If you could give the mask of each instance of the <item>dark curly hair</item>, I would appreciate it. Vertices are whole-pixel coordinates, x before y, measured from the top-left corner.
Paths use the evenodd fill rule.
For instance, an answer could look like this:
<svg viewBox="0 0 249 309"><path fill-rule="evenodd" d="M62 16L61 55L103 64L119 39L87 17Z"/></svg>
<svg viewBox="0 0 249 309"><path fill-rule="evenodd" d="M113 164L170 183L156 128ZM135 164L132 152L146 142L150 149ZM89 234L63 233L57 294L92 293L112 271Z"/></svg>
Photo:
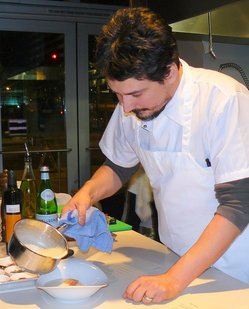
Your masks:
<svg viewBox="0 0 249 309"><path fill-rule="evenodd" d="M129 78L144 79L161 82L168 75L171 63L176 63L179 68L179 59L177 45L170 26L166 23L164 19L147 8L128 8L120 9L112 16L107 24L103 26L100 34L97 39L96 54L96 67L100 75L113 80L123 81Z"/></svg>

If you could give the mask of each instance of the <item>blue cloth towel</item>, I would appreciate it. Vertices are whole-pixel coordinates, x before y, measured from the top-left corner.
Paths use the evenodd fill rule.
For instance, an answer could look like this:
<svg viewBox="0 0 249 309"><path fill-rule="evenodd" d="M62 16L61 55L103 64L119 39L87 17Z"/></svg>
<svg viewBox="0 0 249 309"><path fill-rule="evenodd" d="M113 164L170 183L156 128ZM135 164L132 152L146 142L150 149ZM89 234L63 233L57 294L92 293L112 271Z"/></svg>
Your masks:
<svg viewBox="0 0 249 309"><path fill-rule="evenodd" d="M78 222L78 212L76 209L70 212L65 213L59 221L58 227L65 223L69 225L63 230L63 234L76 240L78 246L81 251L86 252L92 246L101 251L111 253L112 249L113 242L113 238L109 230L107 222L104 213L95 207L90 207L86 213L86 220L84 225L80 225Z"/></svg>

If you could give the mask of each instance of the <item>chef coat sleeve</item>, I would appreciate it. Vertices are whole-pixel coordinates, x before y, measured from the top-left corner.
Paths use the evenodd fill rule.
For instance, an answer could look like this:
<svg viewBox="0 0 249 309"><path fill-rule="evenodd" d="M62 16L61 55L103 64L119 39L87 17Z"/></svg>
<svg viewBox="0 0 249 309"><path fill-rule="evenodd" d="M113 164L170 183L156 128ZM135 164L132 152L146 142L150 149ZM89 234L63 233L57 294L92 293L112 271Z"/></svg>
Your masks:
<svg viewBox="0 0 249 309"><path fill-rule="evenodd" d="M225 217L230 221L236 225L241 231L248 225L249 221L249 178L242 179L225 183L217 184L215 186L216 197L219 203L219 205L216 213L221 215Z"/></svg>
<svg viewBox="0 0 249 309"><path fill-rule="evenodd" d="M249 106L248 102L249 98L249 92L245 90L238 90L226 98L223 92L222 94L215 93L215 104L213 104L212 109L216 109L214 114L213 112L208 116L213 118L210 121L208 137L209 136L208 144L210 149L210 159L214 173L215 181L216 184L239 180L249 177L249 123L248 119L249 111ZM220 95L223 99L219 98Z"/></svg>
<svg viewBox="0 0 249 309"><path fill-rule="evenodd" d="M132 119L135 117L128 117L123 114L122 107L118 104L115 109L100 141L99 145L103 154L111 161L117 165L122 166L127 168L131 168L139 163L139 160L135 151L134 146L130 140L135 138L135 130L132 124Z"/></svg>
<svg viewBox="0 0 249 309"><path fill-rule="evenodd" d="M130 168L127 168L117 165L108 159L106 159L106 161L102 164L108 166L119 176L119 177L123 185L124 184L125 184L138 169L140 164L138 164Z"/></svg>

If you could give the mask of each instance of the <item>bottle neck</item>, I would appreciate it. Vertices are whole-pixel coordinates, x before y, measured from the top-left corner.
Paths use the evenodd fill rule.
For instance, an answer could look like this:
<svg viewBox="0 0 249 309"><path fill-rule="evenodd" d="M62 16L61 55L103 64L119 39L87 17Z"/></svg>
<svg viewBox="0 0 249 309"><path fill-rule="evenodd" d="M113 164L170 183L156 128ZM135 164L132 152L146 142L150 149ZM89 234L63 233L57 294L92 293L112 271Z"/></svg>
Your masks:
<svg viewBox="0 0 249 309"><path fill-rule="evenodd" d="M41 172L41 180L48 180L51 178L49 176L49 172Z"/></svg>
<svg viewBox="0 0 249 309"><path fill-rule="evenodd" d="M33 170L32 165L32 163L30 162L25 162L24 170L22 178L22 180L27 179L33 179L33 180L35 179Z"/></svg>
<svg viewBox="0 0 249 309"><path fill-rule="evenodd" d="M14 172L15 171L12 170L8 171L8 189L16 189L17 187L16 177Z"/></svg>
<svg viewBox="0 0 249 309"><path fill-rule="evenodd" d="M24 160L24 169L22 177L22 180L29 179L35 180L34 174L32 166L32 157L29 155L25 155Z"/></svg>

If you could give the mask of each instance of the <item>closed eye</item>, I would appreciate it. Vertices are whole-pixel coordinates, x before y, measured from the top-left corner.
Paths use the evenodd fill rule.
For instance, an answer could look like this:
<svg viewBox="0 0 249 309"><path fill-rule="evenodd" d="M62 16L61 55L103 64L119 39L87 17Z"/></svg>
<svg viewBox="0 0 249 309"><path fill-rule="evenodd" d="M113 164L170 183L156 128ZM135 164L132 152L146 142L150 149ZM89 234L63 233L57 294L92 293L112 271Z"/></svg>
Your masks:
<svg viewBox="0 0 249 309"><path fill-rule="evenodd" d="M143 94L141 93L136 93L132 95L132 96L136 98L141 96Z"/></svg>

